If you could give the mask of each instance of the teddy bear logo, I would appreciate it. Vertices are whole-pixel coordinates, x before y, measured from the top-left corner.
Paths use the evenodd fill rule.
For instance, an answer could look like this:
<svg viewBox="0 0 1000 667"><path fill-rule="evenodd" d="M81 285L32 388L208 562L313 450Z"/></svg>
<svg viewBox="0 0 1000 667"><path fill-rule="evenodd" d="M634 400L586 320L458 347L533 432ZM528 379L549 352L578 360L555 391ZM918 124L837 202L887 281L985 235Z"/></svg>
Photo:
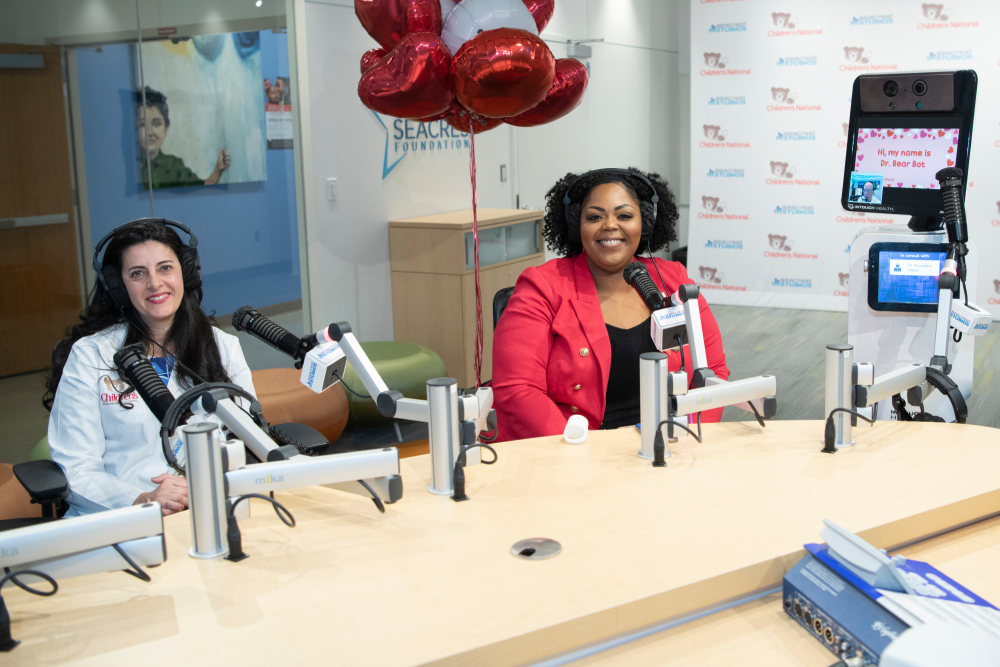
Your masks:
<svg viewBox="0 0 1000 667"><path fill-rule="evenodd" d="M770 165L772 175L781 178L790 178L795 172L795 167L790 167L788 163L772 161L771 160Z"/></svg>
<svg viewBox="0 0 1000 667"><path fill-rule="evenodd" d="M995 292L1000 295L1000 280L994 280L994 284Z"/></svg>
<svg viewBox="0 0 1000 667"><path fill-rule="evenodd" d="M771 90L773 100L780 104L793 104L798 95L792 92L787 88L782 88L772 87Z"/></svg>
<svg viewBox="0 0 1000 667"><path fill-rule="evenodd" d="M839 281L841 286L847 288L849 287L849 273L838 273Z"/></svg>
<svg viewBox="0 0 1000 667"><path fill-rule="evenodd" d="M844 136L847 136L848 134L848 123L843 123L842 126L844 134Z"/></svg>
<svg viewBox="0 0 1000 667"><path fill-rule="evenodd" d="M946 10L942 4L922 4L923 13L924 17L930 20L947 21L951 12L950 8Z"/></svg>
<svg viewBox="0 0 1000 667"><path fill-rule="evenodd" d="M724 58L720 53L711 53L705 52L704 57L706 66L713 68L725 68L728 58Z"/></svg>
<svg viewBox="0 0 1000 667"><path fill-rule="evenodd" d="M702 280L707 283L718 284L722 282L724 275L718 272L717 268L701 266L699 268L700 275Z"/></svg>
<svg viewBox="0 0 1000 667"><path fill-rule="evenodd" d="M703 208L707 211L719 213L723 211L726 206L725 202L721 202L718 197L702 196L703 204Z"/></svg>
<svg viewBox="0 0 1000 667"><path fill-rule="evenodd" d="M108 376L106 375L102 377L102 381L108 392L115 393L123 393L126 388L125 382L119 379L117 380L113 380Z"/></svg>
<svg viewBox="0 0 1000 667"><path fill-rule="evenodd" d="M998 209L998 213L1000 213L1000 201L998 201L997 204Z"/></svg>
<svg viewBox="0 0 1000 667"><path fill-rule="evenodd" d="M849 62L863 64L869 62L870 57L870 53L864 50L864 47L844 47L845 57Z"/></svg>
<svg viewBox="0 0 1000 667"><path fill-rule="evenodd" d="M772 13L772 17L773 25L781 29L791 29L795 28L798 21L797 17L793 17L788 13Z"/></svg>
<svg viewBox="0 0 1000 667"><path fill-rule="evenodd" d="M726 130L721 129L721 127L716 125L703 125L704 136L711 141L722 141L728 134Z"/></svg>
<svg viewBox="0 0 1000 667"><path fill-rule="evenodd" d="M768 234L769 241L769 245L772 249L786 252L791 251L795 243L787 240L787 236L776 235Z"/></svg>

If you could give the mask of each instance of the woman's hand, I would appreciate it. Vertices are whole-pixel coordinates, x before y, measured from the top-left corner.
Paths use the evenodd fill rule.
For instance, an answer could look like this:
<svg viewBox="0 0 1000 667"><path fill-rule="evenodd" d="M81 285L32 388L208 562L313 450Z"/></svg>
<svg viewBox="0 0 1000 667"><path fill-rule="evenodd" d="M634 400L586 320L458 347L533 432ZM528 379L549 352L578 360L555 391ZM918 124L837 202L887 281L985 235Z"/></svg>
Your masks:
<svg viewBox="0 0 1000 667"><path fill-rule="evenodd" d="M159 486L152 491L141 494L135 500L134 505L149 502L159 502L164 516L180 512L188 508L189 504L186 478L172 475L168 473L164 473L150 480Z"/></svg>

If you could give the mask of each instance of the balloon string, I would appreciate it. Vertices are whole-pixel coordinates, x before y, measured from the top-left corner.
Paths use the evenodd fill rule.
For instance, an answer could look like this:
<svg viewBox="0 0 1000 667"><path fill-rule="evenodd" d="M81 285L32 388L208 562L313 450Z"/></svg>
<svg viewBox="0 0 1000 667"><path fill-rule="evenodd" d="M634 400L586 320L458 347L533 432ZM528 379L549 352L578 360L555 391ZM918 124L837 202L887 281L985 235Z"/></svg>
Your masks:
<svg viewBox="0 0 1000 667"><path fill-rule="evenodd" d="M481 290L480 283L480 268L479 245L477 209L476 170L474 135L474 115L469 113L470 129L470 174L472 190L473 235L474 247L473 251L474 263L474 273L476 308L476 336L474 365L476 376L476 388L481 387L481 376L484 341Z"/></svg>

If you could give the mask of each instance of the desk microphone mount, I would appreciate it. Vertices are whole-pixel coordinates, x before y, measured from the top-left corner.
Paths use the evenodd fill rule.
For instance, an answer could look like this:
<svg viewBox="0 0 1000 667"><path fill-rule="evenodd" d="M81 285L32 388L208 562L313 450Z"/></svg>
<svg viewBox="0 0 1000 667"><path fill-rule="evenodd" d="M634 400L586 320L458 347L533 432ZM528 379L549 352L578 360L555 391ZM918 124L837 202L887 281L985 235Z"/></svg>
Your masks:
<svg viewBox="0 0 1000 667"><path fill-rule="evenodd" d="M655 446L658 433L662 439L661 429L666 426L668 442L676 442L674 426L683 426L674 420L707 409L734 406L754 413L761 425L776 413L776 377L767 375L733 381L719 379L708 366L700 314L698 285L684 284L670 298L671 304L684 306L686 336L688 341L691 383L687 371L669 372L667 366L667 355L660 352L640 354L640 405L641 441L640 458L656 461ZM663 458L668 458L671 454L664 444Z"/></svg>
<svg viewBox="0 0 1000 667"><path fill-rule="evenodd" d="M303 368L303 383L316 391L323 391L343 379L343 356L349 362L375 403L378 410L384 417L428 423L432 480L427 490L440 495L453 496L455 467L462 447L475 443L480 434L495 429L496 413L492 408L493 392L491 387L480 387L474 391L458 389L457 380L450 378L435 378L427 382L427 400L405 398L401 392L389 389L370 360L347 322L333 323L313 334L300 339L245 305L234 314L233 325L238 331L245 331L293 357L297 368ZM469 448L464 465L474 465L482 462L480 448Z"/></svg>

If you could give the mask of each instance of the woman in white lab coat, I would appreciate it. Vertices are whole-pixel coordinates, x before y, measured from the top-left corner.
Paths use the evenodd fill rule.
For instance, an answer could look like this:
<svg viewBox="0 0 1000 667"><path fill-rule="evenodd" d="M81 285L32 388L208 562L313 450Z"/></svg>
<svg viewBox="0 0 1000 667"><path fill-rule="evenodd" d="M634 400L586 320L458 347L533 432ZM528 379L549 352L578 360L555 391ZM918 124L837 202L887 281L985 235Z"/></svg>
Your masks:
<svg viewBox="0 0 1000 667"><path fill-rule="evenodd" d="M171 227L186 228L159 219L146 219L123 225L110 235L98 280L81 323L73 327L71 335L57 346L44 404L51 410L48 428L48 441L52 459L64 470L70 484L69 515L78 515L153 501L160 502L165 516L188 508L186 479L172 475L162 451L159 433L160 424L135 391L118 373L112 360L115 352L125 346L142 342L156 370L174 396L201 382L233 382L255 396L251 376L237 338L219 330L201 309L201 282L195 237L188 246Z"/></svg>

